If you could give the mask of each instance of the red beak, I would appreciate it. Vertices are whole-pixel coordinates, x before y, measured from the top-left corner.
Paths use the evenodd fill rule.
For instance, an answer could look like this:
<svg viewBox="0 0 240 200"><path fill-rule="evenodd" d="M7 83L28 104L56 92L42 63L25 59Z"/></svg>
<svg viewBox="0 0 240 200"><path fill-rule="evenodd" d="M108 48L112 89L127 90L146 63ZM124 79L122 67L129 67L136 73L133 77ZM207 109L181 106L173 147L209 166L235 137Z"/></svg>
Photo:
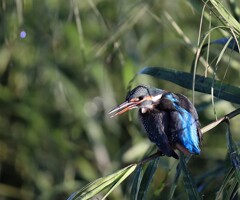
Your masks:
<svg viewBox="0 0 240 200"><path fill-rule="evenodd" d="M111 115L111 118L121 114L125 112L134 108L136 108L137 104L139 104L139 102L131 102L125 101L125 102L115 108L111 111L108 113L111 114L113 114L114 115ZM116 113L114 114L113 113Z"/></svg>

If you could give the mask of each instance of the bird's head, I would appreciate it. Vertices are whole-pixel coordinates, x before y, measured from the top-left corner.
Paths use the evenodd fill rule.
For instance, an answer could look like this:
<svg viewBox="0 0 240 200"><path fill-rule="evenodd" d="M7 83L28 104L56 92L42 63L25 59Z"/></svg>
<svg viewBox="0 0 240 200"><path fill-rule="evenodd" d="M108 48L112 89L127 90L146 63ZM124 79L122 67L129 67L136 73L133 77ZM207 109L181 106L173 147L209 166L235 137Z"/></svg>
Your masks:
<svg viewBox="0 0 240 200"><path fill-rule="evenodd" d="M143 86L142 85L138 86L129 92L126 98L126 101L109 112L109 114L113 114L111 117L122 114L123 113L134 108L141 108L141 112L143 113L147 111L148 109L152 109L159 101L161 98L164 91L160 89L147 86Z"/></svg>

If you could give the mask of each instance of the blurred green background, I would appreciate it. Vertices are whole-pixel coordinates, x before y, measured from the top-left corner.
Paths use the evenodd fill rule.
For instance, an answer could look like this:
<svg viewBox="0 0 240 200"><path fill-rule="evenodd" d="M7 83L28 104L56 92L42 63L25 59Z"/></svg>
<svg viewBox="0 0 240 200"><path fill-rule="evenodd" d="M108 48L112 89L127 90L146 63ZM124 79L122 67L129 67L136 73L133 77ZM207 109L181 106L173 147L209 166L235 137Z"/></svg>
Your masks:
<svg viewBox="0 0 240 200"><path fill-rule="evenodd" d="M39 200L58 199L65 199L72 193L93 180L113 172L131 163L139 161L151 145L142 132L137 119L136 111L111 119L107 113L118 104L125 100L128 84L137 72L145 66L161 66L189 72L194 58L194 50L197 46L203 2L196 0L148 0L144 1L134 0L61 0L1 0L0 7L0 146L0 199L35 199ZM204 136L202 154L192 158L189 166L194 178L225 165L227 149L224 124ZM237 106L225 101L216 101L214 106L211 102L211 95L195 93L195 104L198 109L202 126L234 110ZM234 52L227 50L226 55L214 70L220 80L235 86L239 86L239 60ZM152 184L155 189L168 192L178 160L163 157ZM192 92L171 83L140 74L131 85L147 84L174 92L182 93L191 99ZM202 37L211 27L221 25L217 18L208 10L202 24L200 36ZM223 174L214 175L215 184L209 185L205 191L205 199L212 199L216 189L223 179ZM124 199L128 188L127 182L111 194L110 199ZM238 116L231 121L233 136L236 141L240 140ZM209 59L213 61L223 47L216 45L210 49ZM211 35L211 40L224 36L223 32L216 30ZM180 186L176 189L180 199L184 199L185 195ZM197 72L204 76L205 69L200 63ZM154 193L157 200L159 193ZM159 185L164 180L165 185ZM210 25L207 19L211 19ZM209 77L214 76L210 72Z"/></svg>

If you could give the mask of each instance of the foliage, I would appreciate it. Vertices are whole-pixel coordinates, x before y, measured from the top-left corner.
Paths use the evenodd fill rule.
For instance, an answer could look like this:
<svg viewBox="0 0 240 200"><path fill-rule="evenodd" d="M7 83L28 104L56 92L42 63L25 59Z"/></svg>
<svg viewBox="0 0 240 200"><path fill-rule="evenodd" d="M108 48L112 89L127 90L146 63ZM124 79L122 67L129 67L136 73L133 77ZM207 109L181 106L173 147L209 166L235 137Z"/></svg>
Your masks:
<svg viewBox="0 0 240 200"><path fill-rule="evenodd" d="M151 0L147 1L129 0L118 1L96 0L73 0L67 1L41 0L2 0L0 6L0 43L0 199L65 199L90 198L98 194L96 198L123 199L200 199L204 194L204 199L229 199L240 196L237 192L239 181L239 125L237 120L239 100L239 71L239 15L238 8L240 2L211 0L201 1L193 0L185 1L165 0L159 1ZM109 118L108 111L124 99L129 87L140 83L153 85L157 87L191 96L190 90L194 91L192 96L199 113L202 126L210 131L205 134L201 154L190 159L182 157L180 163L170 158L155 156L141 161L143 157L149 156L151 151L147 151L151 145L142 132L135 115L129 117L125 116L114 119ZM222 122L227 122L226 132ZM205 81L200 85L199 77ZM184 75L185 85L181 84ZM235 109L233 114L226 115ZM156 68L145 66L158 66Z"/></svg>

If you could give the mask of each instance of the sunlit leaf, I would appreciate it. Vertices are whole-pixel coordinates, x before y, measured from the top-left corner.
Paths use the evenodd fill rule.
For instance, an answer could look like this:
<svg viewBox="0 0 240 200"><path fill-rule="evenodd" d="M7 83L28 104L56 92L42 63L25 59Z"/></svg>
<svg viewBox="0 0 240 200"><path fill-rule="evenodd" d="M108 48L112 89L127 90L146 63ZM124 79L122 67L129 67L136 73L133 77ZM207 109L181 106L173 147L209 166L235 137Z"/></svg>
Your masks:
<svg viewBox="0 0 240 200"><path fill-rule="evenodd" d="M102 178L100 178L90 183L80 190L72 194L68 199L69 200L75 200L79 199L84 200L89 199L93 197L105 189L110 186L112 186L110 190L109 189L110 192L116 187L123 181L136 169L137 165L138 164L132 164L112 174ZM107 192L104 198L109 194L109 192Z"/></svg>
<svg viewBox="0 0 240 200"><path fill-rule="evenodd" d="M120 184L131 174L132 174L132 172L136 169L137 165L135 165L137 164L133 165L119 178L110 189L104 196L102 199L104 199Z"/></svg>

